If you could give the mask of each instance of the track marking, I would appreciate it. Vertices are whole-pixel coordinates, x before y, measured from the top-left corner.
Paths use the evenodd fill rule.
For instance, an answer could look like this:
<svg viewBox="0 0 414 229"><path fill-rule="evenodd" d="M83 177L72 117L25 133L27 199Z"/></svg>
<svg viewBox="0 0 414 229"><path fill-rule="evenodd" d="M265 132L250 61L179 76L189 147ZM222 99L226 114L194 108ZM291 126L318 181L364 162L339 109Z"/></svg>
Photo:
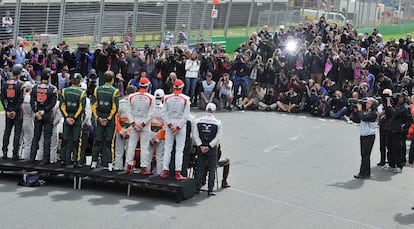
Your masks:
<svg viewBox="0 0 414 229"><path fill-rule="evenodd" d="M319 210L306 207L298 205L284 201L277 199L275 199L261 195L238 189L234 188L229 189L249 196L250 196L269 201L287 206L295 208L314 213L320 215L329 217L351 223L371 228L380 229L384 229L381 227L379 227L371 224L365 223L350 219L339 216Z"/></svg>

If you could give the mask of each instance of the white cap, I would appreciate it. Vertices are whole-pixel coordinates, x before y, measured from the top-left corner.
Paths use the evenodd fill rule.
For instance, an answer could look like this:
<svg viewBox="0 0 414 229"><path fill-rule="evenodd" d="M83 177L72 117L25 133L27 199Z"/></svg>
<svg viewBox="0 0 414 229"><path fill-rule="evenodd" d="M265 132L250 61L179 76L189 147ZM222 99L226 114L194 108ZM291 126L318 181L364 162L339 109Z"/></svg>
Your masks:
<svg viewBox="0 0 414 229"><path fill-rule="evenodd" d="M162 89L157 89L154 93L154 95L156 99L160 99L164 97L165 95L164 90Z"/></svg>
<svg viewBox="0 0 414 229"><path fill-rule="evenodd" d="M206 106L206 111L211 112L217 111L216 110L216 105L213 103L208 103Z"/></svg>
<svg viewBox="0 0 414 229"><path fill-rule="evenodd" d="M380 37L382 38L382 34L379 33L375 36Z"/></svg>
<svg viewBox="0 0 414 229"><path fill-rule="evenodd" d="M284 25L280 25L279 28L280 29L285 29L285 26Z"/></svg>

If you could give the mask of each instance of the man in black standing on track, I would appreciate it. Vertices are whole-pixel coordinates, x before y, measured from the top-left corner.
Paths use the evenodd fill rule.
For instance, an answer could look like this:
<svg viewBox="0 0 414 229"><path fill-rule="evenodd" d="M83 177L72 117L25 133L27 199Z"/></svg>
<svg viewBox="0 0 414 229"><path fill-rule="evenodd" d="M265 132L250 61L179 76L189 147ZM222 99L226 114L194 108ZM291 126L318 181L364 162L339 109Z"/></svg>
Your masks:
<svg viewBox="0 0 414 229"><path fill-rule="evenodd" d="M19 158L18 154L20 145L20 137L22 129L23 119L22 106L24 98L25 84L20 79L21 74L22 70L22 66L18 64L13 66L12 71L12 75L9 80L4 81L2 88L1 97L1 101L5 111L6 111L6 126L4 131L3 140L3 145L2 149L3 153L3 159L7 159L8 148L10 136L14 125L13 153L12 160L18 160Z"/></svg>
<svg viewBox="0 0 414 229"><path fill-rule="evenodd" d="M30 158L30 162L34 163L39 146L39 142L42 132L44 132L44 145L41 147L44 147L43 164L50 164L50 150L51 140L53 128L53 113L54 115L53 109L57 101L57 88L50 83L51 71L49 68L45 68L42 72L41 77L41 82L34 87L31 93L31 98L30 102L32 109L35 114L34 127L34 135L31 147Z"/></svg>

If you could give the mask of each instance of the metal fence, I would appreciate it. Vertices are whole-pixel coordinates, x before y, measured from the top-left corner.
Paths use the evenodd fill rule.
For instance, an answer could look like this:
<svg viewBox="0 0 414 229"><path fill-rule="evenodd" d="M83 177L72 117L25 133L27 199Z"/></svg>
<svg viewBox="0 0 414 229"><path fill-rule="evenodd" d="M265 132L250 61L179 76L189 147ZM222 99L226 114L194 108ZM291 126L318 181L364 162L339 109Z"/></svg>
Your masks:
<svg viewBox="0 0 414 229"><path fill-rule="evenodd" d="M4 24L0 35L0 39L12 38L16 40L21 36L29 41L55 44L59 41L64 40L71 45L81 42L93 44L105 40L114 40L121 43L129 37L134 41L133 45L139 45L145 43L159 44L169 32L177 37L181 29L188 35L190 44L200 39L210 41L212 36L245 36L267 24L274 29L281 24L296 24L305 20L312 21L316 20L318 16L335 17L343 15L347 22L352 23L359 28L411 22L414 20L414 7L409 0L284 0L220 0L218 5L214 6L211 0L152 0L50 0L3 0L0 6L0 15L6 17L8 12L13 21L12 32L6 32Z"/></svg>

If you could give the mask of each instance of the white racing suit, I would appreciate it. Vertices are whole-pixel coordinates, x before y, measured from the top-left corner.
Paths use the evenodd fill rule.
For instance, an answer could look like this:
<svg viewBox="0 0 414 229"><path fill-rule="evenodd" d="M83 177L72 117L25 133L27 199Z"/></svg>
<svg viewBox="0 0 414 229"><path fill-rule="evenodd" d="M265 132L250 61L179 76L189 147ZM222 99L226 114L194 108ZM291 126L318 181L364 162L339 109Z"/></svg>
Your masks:
<svg viewBox="0 0 414 229"><path fill-rule="evenodd" d="M171 158L171 154L174 142L174 140L176 141L175 154L175 171L181 171L182 167L183 153L186 137L186 124L190 114L190 98L183 94L170 94L165 96L162 114L163 119L166 126L166 132L164 152L163 165L163 170L169 170L169 166ZM175 136L171 132L171 129L179 129Z"/></svg>
<svg viewBox="0 0 414 229"><path fill-rule="evenodd" d="M150 165L152 157L149 152L150 134L151 134L150 123L152 115L154 111L154 102L155 98L150 94L143 91L139 91L129 96L129 103L127 115L128 119L131 124L130 138L126 157L126 161L128 165L133 165L133 161L135 156L135 151L138 139L139 139L140 143L141 156L140 157L140 164L141 168L146 168L146 171L151 172L151 167ZM140 131L136 131L133 127L134 125L143 127Z"/></svg>
<svg viewBox="0 0 414 229"><path fill-rule="evenodd" d="M56 163L58 159L58 140L59 142L58 135L58 127L59 123L63 122L63 117L59 108L59 101L57 101L55 106L53 109L53 127L51 139L50 152L50 162L52 163ZM43 144L44 138L44 133L42 130L42 134L39 143L39 151L36 156L36 160L43 160L43 154L44 150L42 146L45 144Z"/></svg>
<svg viewBox="0 0 414 229"><path fill-rule="evenodd" d="M128 151L129 138L129 134L131 129L127 114L129 105L129 97L125 97L119 101L119 107L118 112L116 118L116 130L115 151L115 155L114 170L123 170L124 168L124 163L123 159L124 153Z"/></svg>
<svg viewBox="0 0 414 229"><path fill-rule="evenodd" d="M152 144L150 144L149 149L150 155L153 155L155 150L156 160L156 174L161 174L162 172L163 164L164 148L165 134L165 130L164 123L162 117L162 112L163 104L161 100L156 99L155 102L155 106L154 111L151 122L151 140Z"/></svg>
<svg viewBox="0 0 414 229"><path fill-rule="evenodd" d="M30 159L30 153L33 136L34 130L34 116L35 116L31 108L30 101L30 93L26 93L24 97L23 106L23 120L21 141L21 145L23 145L21 158L27 160L25 159Z"/></svg>

